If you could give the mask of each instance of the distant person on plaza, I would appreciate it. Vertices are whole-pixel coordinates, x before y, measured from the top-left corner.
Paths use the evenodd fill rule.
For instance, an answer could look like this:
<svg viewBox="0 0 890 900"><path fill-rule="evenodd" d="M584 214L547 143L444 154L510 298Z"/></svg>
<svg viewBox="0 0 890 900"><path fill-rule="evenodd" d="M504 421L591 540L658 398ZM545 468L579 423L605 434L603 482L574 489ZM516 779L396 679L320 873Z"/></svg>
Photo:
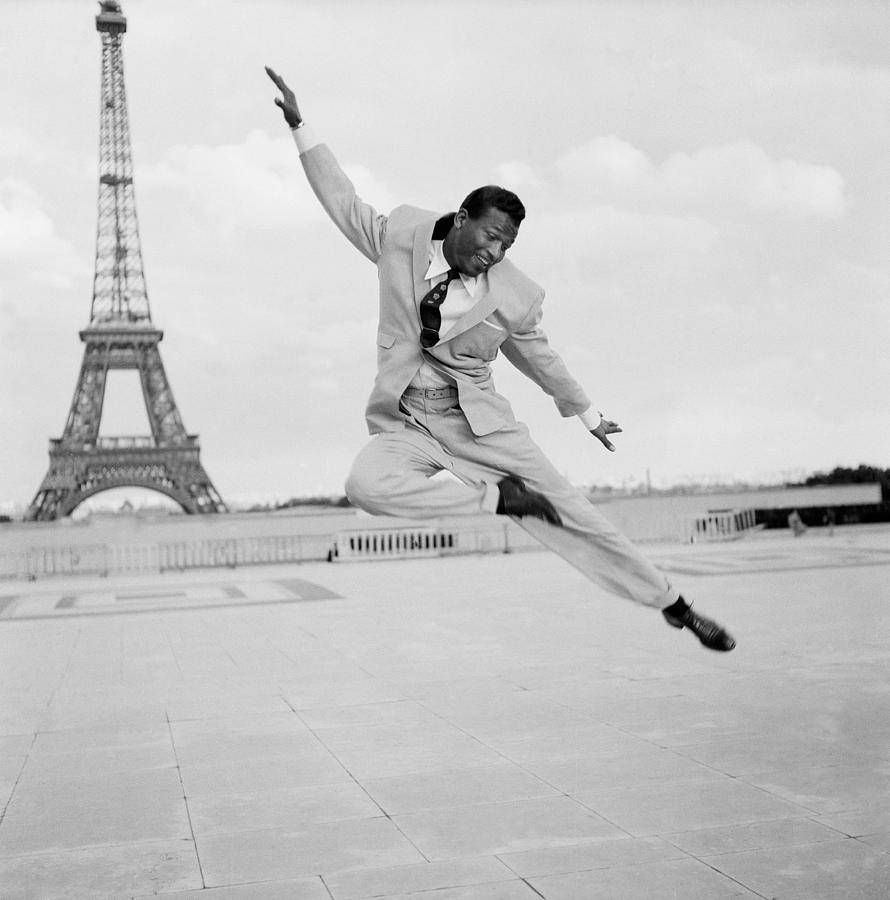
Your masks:
<svg viewBox="0 0 890 900"><path fill-rule="evenodd" d="M689 629L708 649L730 651L736 643L722 626L693 610L676 588L559 473L532 440L525 425L516 421L508 400L495 391L490 365L499 352L553 398L561 416L576 416L607 451L615 450L609 438L622 428L598 412L551 346L541 325L544 290L506 259L526 212L516 194L491 184L472 191L456 211L444 214L404 205L383 216L360 198L327 145L318 141L304 122L294 94L278 74L265 69L282 96L274 98L293 134L307 179L326 212L355 248L377 266L380 287L376 377L365 414L372 438L355 460L345 486L349 500L370 513L415 518L488 512L518 518L525 529L607 591L661 612L671 627ZM431 478L444 469L458 480Z"/></svg>
<svg viewBox="0 0 890 900"><path fill-rule="evenodd" d="M795 537L799 537L806 532L807 528L798 511L795 509L789 514L787 519L789 528L793 531Z"/></svg>

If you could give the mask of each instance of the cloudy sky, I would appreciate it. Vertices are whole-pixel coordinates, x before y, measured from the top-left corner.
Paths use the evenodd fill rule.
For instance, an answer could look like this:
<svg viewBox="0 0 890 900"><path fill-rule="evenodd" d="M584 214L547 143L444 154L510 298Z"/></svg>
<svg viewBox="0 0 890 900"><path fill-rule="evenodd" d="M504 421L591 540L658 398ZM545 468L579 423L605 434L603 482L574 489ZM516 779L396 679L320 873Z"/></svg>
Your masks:
<svg viewBox="0 0 890 900"><path fill-rule="evenodd" d="M494 180L520 193L529 212L511 256L546 289L545 322L553 342L600 409L624 426L616 454L605 453L576 420L560 418L548 397L499 359L495 379L557 466L578 483L620 485L734 478L770 480L861 462L890 467L890 257L890 122L890 17L884 2L694 2L477 0L360 2L253 0L123 0L129 27L124 46L140 231L153 321L166 332L161 352L187 429L200 435L205 466L224 498L234 501L338 490L365 435L363 408L374 374L376 273L324 217L309 191L262 66L269 63L292 83L307 121L329 143L367 201L383 213L400 202L451 210L471 188ZM83 355L77 332L88 324L95 250L100 44L90 0L0 0L0 502L28 503L46 470L48 438L61 435ZM147 420L131 372L110 376L102 434L145 433Z"/></svg>

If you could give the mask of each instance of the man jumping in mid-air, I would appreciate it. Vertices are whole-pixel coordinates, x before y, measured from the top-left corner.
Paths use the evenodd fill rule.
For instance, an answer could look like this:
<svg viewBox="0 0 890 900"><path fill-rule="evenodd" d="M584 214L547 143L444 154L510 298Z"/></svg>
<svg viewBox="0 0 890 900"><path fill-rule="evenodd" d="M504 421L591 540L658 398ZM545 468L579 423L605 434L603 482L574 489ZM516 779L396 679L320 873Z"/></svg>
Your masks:
<svg viewBox="0 0 890 900"><path fill-rule="evenodd" d="M736 643L721 625L693 611L674 586L557 471L532 440L525 425L516 421L508 401L494 389L490 365L499 352L552 397L562 416L576 415L607 450L615 450L608 436L622 431L617 424L596 412L541 328L543 289L505 259L526 212L514 193L493 185L472 190L456 212L444 214L401 205L386 217L361 200L326 144L317 141L304 124L294 93L277 73L265 69L281 93L275 100L291 128L308 181L328 215L353 245L377 267L380 286L376 378L365 413L372 439L356 458L345 487L349 500L370 513L416 518L489 512L518 518L524 528L606 590L661 612L670 626L689 629L710 649L729 652ZM444 469L458 480L431 478Z"/></svg>

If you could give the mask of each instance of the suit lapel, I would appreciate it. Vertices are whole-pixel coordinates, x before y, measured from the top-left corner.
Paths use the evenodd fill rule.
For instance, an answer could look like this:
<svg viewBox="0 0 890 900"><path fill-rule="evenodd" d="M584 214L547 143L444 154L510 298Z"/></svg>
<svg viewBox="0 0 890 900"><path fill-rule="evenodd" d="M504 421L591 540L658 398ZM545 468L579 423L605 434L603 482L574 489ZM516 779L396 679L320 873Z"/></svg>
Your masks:
<svg viewBox="0 0 890 900"><path fill-rule="evenodd" d="M454 325L442 338L439 343L450 340L478 324L493 313L510 293L510 285L509 276L499 263L490 269L485 280L477 289L476 302Z"/></svg>
<svg viewBox="0 0 890 900"><path fill-rule="evenodd" d="M417 311L419 320L419 306L428 289L425 279L430 263L429 258L429 250L436 219L432 218L420 224L415 230L413 250L413 274L415 307Z"/></svg>
<svg viewBox="0 0 890 900"><path fill-rule="evenodd" d="M498 295L492 291L490 283L485 288L480 284L477 288L475 303L464 315L460 317L448 331L440 337L439 344L450 340L478 324L495 310L498 305Z"/></svg>

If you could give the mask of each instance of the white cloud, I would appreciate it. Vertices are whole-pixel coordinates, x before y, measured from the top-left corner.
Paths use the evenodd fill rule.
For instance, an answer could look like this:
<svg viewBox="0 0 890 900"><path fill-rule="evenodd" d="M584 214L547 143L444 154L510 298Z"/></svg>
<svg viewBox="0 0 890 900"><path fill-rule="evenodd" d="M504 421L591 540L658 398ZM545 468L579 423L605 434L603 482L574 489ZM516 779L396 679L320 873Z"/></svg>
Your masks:
<svg viewBox="0 0 890 900"><path fill-rule="evenodd" d="M215 146L199 145L172 147L160 163L142 168L136 173L140 187L177 192L180 208L186 215L207 218L221 235L227 236L242 228L267 230L323 221L326 217L306 182L293 141L290 137L271 138L262 130L254 130L239 144ZM358 193L381 210L388 210L391 201L387 190L366 167L344 165L344 169L355 185Z"/></svg>
<svg viewBox="0 0 890 900"><path fill-rule="evenodd" d="M38 149L37 144L25 130L15 125L5 125L0 128L0 159L12 159L33 156Z"/></svg>
<svg viewBox="0 0 890 900"><path fill-rule="evenodd" d="M618 192L643 188L653 178L653 166L644 153L614 135L594 139L584 146L571 149L556 162L556 169L562 179L596 194Z"/></svg>
<svg viewBox="0 0 890 900"><path fill-rule="evenodd" d="M547 212L523 224L523 237L532 245L529 249L539 260L538 265L564 269L568 265L583 263L594 267L594 273L606 262L629 261L638 274L642 266L653 272L684 267L714 249L719 239L719 231L705 219L690 215L671 215L622 209L611 206L595 206L584 210Z"/></svg>
<svg viewBox="0 0 890 900"><path fill-rule="evenodd" d="M750 142L740 142L718 147L703 148L691 155L674 154L660 167L655 188L661 188L667 198L694 203L728 202L757 211L835 217L844 213L843 178L831 167L790 160L774 160L761 148Z"/></svg>
<svg viewBox="0 0 890 900"><path fill-rule="evenodd" d="M27 250L36 241L41 241L51 237L53 232L53 224L50 218L40 207L36 194L28 185L13 179L5 179L0 184L0 256L9 259Z"/></svg>
<svg viewBox="0 0 890 900"><path fill-rule="evenodd" d="M702 148L690 154L674 153L658 166L641 151L617 136L597 137L581 147L573 148L557 160L555 168L563 186L591 197L609 199L615 202L656 204L673 207L733 208L741 211L834 217L845 212L844 179L833 167L786 159L776 160L754 143L746 141Z"/></svg>
<svg viewBox="0 0 890 900"><path fill-rule="evenodd" d="M56 235L53 220L43 208L43 204L34 190L24 182L14 179L4 179L0 184L0 259L3 263L3 282L23 278L56 286L68 286L73 277L85 274L85 262L79 258L69 243Z"/></svg>
<svg viewBox="0 0 890 900"><path fill-rule="evenodd" d="M538 193L544 189L545 185L543 181L529 164L518 161L508 161L497 166L495 170L496 183L516 193L521 196L525 193Z"/></svg>

